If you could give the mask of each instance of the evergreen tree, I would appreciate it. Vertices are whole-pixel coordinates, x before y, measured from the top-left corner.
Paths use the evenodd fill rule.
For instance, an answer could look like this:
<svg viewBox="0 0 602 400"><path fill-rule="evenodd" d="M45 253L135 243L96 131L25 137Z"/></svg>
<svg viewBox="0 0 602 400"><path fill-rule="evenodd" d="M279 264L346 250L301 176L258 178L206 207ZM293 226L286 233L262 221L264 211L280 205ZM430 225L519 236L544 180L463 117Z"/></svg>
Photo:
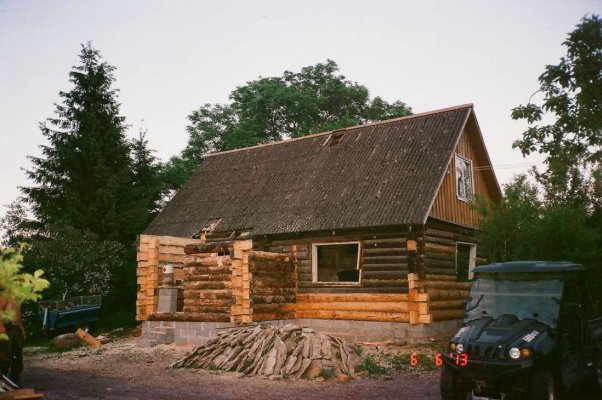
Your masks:
<svg viewBox="0 0 602 400"><path fill-rule="evenodd" d="M31 204L36 218L44 225L65 225L78 230L91 232L101 240L133 241L136 232L128 228L138 229L139 225L135 223L138 213L131 212L139 206L131 190L132 180L130 149L125 133L124 117L119 115L119 105L116 99L117 91L111 87L114 81L113 72L115 68L102 61L99 52L89 44L81 46L80 65L74 66L69 75L74 87L68 92L60 92L62 103L56 105L55 116L40 124L40 129L50 144L42 146L42 157L30 157L34 167L26 173L38 186L22 188Z"/></svg>

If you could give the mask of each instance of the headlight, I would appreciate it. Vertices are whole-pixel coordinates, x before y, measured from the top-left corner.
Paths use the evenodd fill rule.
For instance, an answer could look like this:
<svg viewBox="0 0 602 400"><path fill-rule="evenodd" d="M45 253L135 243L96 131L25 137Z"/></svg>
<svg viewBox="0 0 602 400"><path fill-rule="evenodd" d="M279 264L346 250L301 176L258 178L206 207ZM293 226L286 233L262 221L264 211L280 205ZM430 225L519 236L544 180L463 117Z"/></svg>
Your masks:
<svg viewBox="0 0 602 400"><path fill-rule="evenodd" d="M521 353L519 349L515 347L514 347L509 350L509 356L513 359L519 359L521 355Z"/></svg>
<svg viewBox="0 0 602 400"><path fill-rule="evenodd" d="M456 350L458 353L462 353L464 349L462 344L460 343L456 345Z"/></svg>

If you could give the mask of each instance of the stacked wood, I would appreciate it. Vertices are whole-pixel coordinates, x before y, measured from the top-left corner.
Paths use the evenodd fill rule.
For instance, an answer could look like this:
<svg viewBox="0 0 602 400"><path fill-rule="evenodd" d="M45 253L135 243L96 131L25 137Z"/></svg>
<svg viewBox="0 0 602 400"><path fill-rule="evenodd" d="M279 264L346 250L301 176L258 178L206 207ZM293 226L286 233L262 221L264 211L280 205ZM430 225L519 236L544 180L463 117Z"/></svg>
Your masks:
<svg viewBox="0 0 602 400"><path fill-rule="evenodd" d="M190 368L235 371L245 375L258 375L282 377L315 378L326 370L337 375L343 374L353 375L357 364L361 361L356 347L336 337L316 332L311 328L289 325L280 328L269 326L254 325L226 329L218 333L218 337L196 348L186 357L172 365L172 368Z"/></svg>
<svg viewBox="0 0 602 400"><path fill-rule="evenodd" d="M231 278L232 260L230 256L216 256L212 254L188 255L185 260L183 287L183 312L175 315L168 315L164 313L152 315L152 319L186 321L209 321L230 322L230 314L232 302L232 289Z"/></svg>
<svg viewBox="0 0 602 400"><path fill-rule="evenodd" d="M181 282L184 274L183 270L185 254L184 247L188 244L199 243L199 239L190 239L165 236L140 235L138 238L137 259L138 264L136 271L138 288L136 305L137 309L136 320L145 320L156 310L157 300L156 291L161 281L161 264L166 263L172 264L174 268L174 278L176 283Z"/></svg>
<svg viewBox="0 0 602 400"><path fill-rule="evenodd" d="M289 255L259 251L250 251L249 256L249 270L251 278L250 293L253 317L253 321L259 321L289 319L295 319L295 306L297 290L297 277L295 264Z"/></svg>

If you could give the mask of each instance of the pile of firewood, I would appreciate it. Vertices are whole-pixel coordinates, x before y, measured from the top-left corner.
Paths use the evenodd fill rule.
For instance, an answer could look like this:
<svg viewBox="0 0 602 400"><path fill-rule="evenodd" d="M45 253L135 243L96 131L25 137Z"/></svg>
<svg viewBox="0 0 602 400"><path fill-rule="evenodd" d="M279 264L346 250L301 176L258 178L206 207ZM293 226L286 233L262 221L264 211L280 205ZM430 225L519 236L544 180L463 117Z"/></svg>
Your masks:
<svg viewBox="0 0 602 400"><path fill-rule="evenodd" d="M186 357L172 365L173 368L194 368L214 370L235 371L245 375L259 375L279 377L292 377L312 379L316 377L354 376L355 366L361 361L356 347L336 337L316 332L311 328L288 325L281 327L255 325L231 328L219 332L218 337L196 348Z"/></svg>

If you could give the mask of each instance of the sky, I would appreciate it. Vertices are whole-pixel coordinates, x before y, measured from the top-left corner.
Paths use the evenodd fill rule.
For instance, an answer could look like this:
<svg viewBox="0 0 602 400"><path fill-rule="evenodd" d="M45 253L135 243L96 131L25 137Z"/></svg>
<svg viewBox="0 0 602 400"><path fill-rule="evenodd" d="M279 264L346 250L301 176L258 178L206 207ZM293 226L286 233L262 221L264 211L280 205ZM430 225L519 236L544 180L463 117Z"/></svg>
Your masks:
<svg viewBox="0 0 602 400"><path fill-rule="evenodd" d="M128 134L133 137L145 128L150 146L163 161L180 152L187 145L187 115L205 103L226 103L231 90L261 76L276 76L330 59L336 61L346 78L366 86L372 96L379 96L388 101L402 100L418 113L472 102L499 182L503 184L544 160L540 154L525 158L511 146L526 128L525 122L511 120L511 108L527 103L538 87L537 79L547 64L556 64L567 51L561 44L586 14L602 14L602 0L420 0L396 0L212 1L103 0L99 1L42 1L0 0L0 218L5 214L5 206L21 195L17 187L30 185L23 170L31 167L26 156L38 156L45 141L38 124L53 115L60 92L72 89L67 77L71 67L77 64L81 44L90 41L108 63L116 67L115 76L122 113L130 127Z"/></svg>

